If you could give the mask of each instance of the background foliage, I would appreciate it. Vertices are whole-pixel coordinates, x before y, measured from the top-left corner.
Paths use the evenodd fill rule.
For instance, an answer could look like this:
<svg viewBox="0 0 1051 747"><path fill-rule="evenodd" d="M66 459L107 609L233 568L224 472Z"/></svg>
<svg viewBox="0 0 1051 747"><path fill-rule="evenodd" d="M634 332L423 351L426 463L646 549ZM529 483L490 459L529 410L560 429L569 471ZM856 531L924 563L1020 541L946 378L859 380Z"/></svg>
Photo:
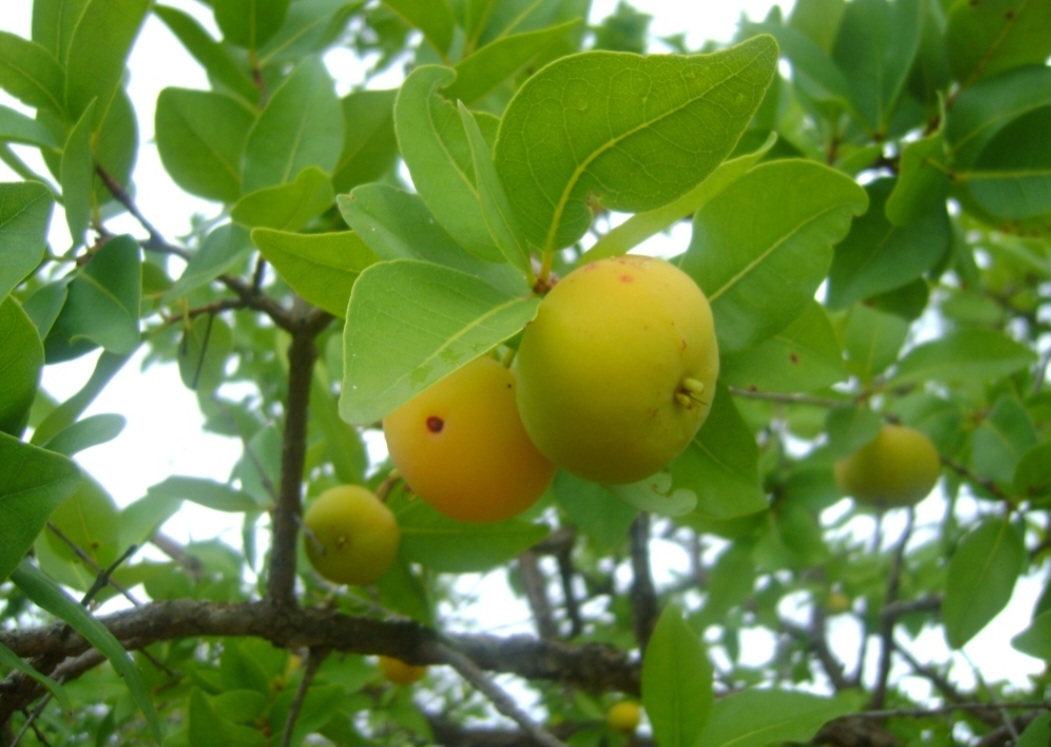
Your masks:
<svg viewBox="0 0 1051 747"><path fill-rule="evenodd" d="M1051 262L1051 0L804 0L741 24L734 45L691 49L684 36L652 38L647 16L627 5L588 25L588 0L209 0L191 12L147 0L34 0L31 37L0 31L0 158L18 179L0 184L0 731L4 744L624 744L1047 745L1049 735L1051 422L1047 380ZM656 480L612 489L560 473L539 507L499 525L460 525L393 487L389 500L404 534L398 563L374 588L334 588L311 572L297 540L301 501L338 482L383 484L391 466L374 456L378 419L435 380L514 337L535 314L543 284L580 262L643 246L672 256L711 299L723 363L711 418L686 451ZM122 416L85 413L128 360L177 365L210 430L243 445L226 481L160 473L144 496L123 506L77 465L76 454L119 435ZM207 72L207 89L166 88L156 100L155 143L170 180L206 205L185 236L164 236L138 207L135 164L142 142L125 63L151 13L183 46L181 60ZM916 508L874 512L842 499L831 464L871 438L885 420L922 429L942 454L941 488ZM969 645L1012 601L1036 599L1005 648L1034 666L1006 677L986 673ZM174 544L162 528L189 501L237 518L242 541ZM71 398L56 402L39 386L43 367L88 356L94 371ZM605 707L621 697L640 698L649 717L637 735L618 734L604 724ZM435 665L415 687L385 685L372 654ZM521 601L530 612L529 634L486 632L486 608ZM364 85L349 87L325 64L332 50L349 50L369 67ZM379 84L403 68L396 89Z"/></svg>

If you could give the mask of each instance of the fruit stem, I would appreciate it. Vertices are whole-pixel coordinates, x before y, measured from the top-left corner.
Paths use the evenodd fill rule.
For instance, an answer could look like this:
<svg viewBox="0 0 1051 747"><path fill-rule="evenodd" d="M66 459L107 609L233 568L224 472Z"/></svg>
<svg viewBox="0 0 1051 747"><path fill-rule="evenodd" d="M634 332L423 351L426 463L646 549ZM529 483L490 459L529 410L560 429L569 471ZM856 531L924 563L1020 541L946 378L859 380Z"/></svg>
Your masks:
<svg viewBox="0 0 1051 747"><path fill-rule="evenodd" d="M518 351L514 348L509 348L503 355L500 360L501 364L506 368L511 368Z"/></svg>
<svg viewBox="0 0 1051 747"><path fill-rule="evenodd" d="M376 488L375 494L380 501L386 503L390 493L396 484L402 480L402 477L397 469L391 469L387 476Z"/></svg>

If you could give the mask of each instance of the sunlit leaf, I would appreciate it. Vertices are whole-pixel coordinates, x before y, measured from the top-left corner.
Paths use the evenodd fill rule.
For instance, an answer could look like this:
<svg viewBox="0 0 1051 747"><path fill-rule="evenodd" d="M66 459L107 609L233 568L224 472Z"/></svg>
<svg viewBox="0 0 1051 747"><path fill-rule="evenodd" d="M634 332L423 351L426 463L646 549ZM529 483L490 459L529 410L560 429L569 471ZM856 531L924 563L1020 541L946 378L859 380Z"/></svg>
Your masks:
<svg viewBox="0 0 1051 747"><path fill-rule="evenodd" d="M711 718L699 742L707 747L762 747L766 745L796 742L802 743L811 739L822 725L857 708L856 698L847 697L827 698L799 691L747 689L727 696L716 702L712 710Z"/></svg>
<svg viewBox="0 0 1051 747"><path fill-rule="evenodd" d="M990 380L1009 375L1035 362L1035 354L1027 347L994 330L976 328L952 331L936 339L922 344L911 350L899 363L891 380L896 384L934 380L949 383Z"/></svg>
<svg viewBox="0 0 1051 747"><path fill-rule="evenodd" d="M1029 64L1043 64L1051 53L1051 4L1046 0L956 0L949 9L946 39L949 62L953 75L965 85L1005 70Z"/></svg>
<svg viewBox="0 0 1051 747"><path fill-rule="evenodd" d="M258 49L280 29L287 15L290 0L214 0L212 4L215 15L215 19L227 42L252 50Z"/></svg>
<svg viewBox="0 0 1051 747"><path fill-rule="evenodd" d="M65 110L64 90L65 86L65 72L55 57L38 44L6 31L0 31L0 87L30 107L45 109L57 114L63 114Z"/></svg>
<svg viewBox="0 0 1051 747"><path fill-rule="evenodd" d="M44 350L37 329L21 307L13 297L0 302L0 349L5 353L0 359L0 431L19 437L28 420L29 411L36 395L44 363Z"/></svg>
<svg viewBox="0 0 1051 747"><path fill-rule="evenodd" d="M335 196L331 181L327 174L315 167L308 167L296 175L294 182L259 189L244 195L231 209L231 218L242 225L275 229L285 231L293 231L302 228L333 205Z"/></svg>

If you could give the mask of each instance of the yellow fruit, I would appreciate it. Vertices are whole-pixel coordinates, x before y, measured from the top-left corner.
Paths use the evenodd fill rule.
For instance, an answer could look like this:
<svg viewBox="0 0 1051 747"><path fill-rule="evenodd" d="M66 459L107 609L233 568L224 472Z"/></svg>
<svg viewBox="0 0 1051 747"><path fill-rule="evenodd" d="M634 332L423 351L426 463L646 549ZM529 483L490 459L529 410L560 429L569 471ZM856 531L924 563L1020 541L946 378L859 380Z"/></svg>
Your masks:
<svg viewBox="0 0 1051 747"><path fill-rule="evenodd" d="M663 469L689 444L709 413L720 362L710 307L702 291L687 274L662 259L627 255L586 264L560 280L542 301L537 317L524 331L517 359L519 383L518 404L526 430L539 450L559 466L576 475L599 483L616 484L639 481Z"/></svg>
<svg viewBox="0 0 1051 747"><path fill-rule="evenodd" d="M638 726L640 722L641 711L640 707L637 703L630 701L622 701L615 704L608 709L606 720L608 725L611 729L627 733L633 732Z"/></svg>
<svg viewBox="0 0 1051 747"><path fill-rule="evenodd" d="M534 447L522 426L515 399L515 374L493 358L484 355L426 389L385 419L383 425L390 457L414 493L445 515L466 522L491 522L512 518L534 504L546 490L554 476L555 466Z"/></svg>
<svg viewBox="0 0 1051 747"><path fill-rule="evenodd" d="M415 683L423 677L426 672L426 666L411 665L399 659L380 655L378 658L380 667L388 681L400 685L407 685Z"/></svg>
<svg viewBox="0 0 1051 747"><path fill-rule="evenodd" d="M853 454L837 462L834 468L836 481L843 492L863 504L893 507L913 505L928 495L939 479L941 467L939 453L928 437L918 430L905 426L889 424L884 426L876 437Z"/></svg>
<svg viewBox="0 0 1051 747"><path fill-rule="evenodd" d="M336 583L365 585L376 581L391 565L397 553L400 536L400 530L393 514L372 492L361 486L343 485L326 490L310 504L303 517L303 524L308 534L305 538L306 553L312 565L321 576Z"/></svg>
<svg viewBox="0 0 1051 747"><path fill-rule="evenodd" d="M827 597L825 606L828 614L835 615L842 614L852 609L852 603L850 598L842 592L832 592Z"/></svg>

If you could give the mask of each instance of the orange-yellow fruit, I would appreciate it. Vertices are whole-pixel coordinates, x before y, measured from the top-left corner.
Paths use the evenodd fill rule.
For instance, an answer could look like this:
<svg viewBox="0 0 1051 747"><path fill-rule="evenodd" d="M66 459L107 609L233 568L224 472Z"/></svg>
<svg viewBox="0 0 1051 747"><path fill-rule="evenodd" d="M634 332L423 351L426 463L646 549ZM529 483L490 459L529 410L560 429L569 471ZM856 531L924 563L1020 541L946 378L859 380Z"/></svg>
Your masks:
<svg viewBox="0 0 1051 747"><path fill-rule="evenodd" d="M712 314L703 292L686 273L662 259L627 255L586 264L560 280L542 301L537 317L524 331L518 355L519 408L527 431L540 450L559 466L576 475L599 483L616 484L639 481L663 469L688 445L709 414L720 364Z"/></svg>
<svg viewBox="0 0 1051 747"><path fill-rule="evenodd" d="M415 683L423 677L427 670L426 666L413 665L396 658L379 655L378 662L387 680L397 685L407 685Z"/></svg>
<svg viewBox="0 0 1051 747"><path fill-rule="evenodd" d="M634 732L640 723L641 713L640 707L637 703L630 701L621 701L611 706L607 712L606 722L609 727L614 730L629 733Z"/></svg>
<svg viewBox="0 0 1051 747"><path fill-rule="evenodd" d="M397 553L400 537L400 530L393 514L388 507L366 488L354 485L343 485L329 489L316 498L308 507L303 517L306 553L312 565L321 576L336 583L361 585L373 583L390 567Z"/></svg>
<svg viewBox="0 0 1051 747"><path fill-rule="evenodd" d="M928 495L938 481L941 469L939 453L928 437L916 429L906 426L888 424L883 426L877 436L853 454L836 462L834 469L836 481L843 492L863 504L893 507L913 505Z"/></svg>
<svg viewBox="0 0 1051 747"><path fill-rule="evenodd" d="M383 426L391 459L410 487L419 497L447 516L466 522L491 522L512 518L534 504L546 490L554 476L555 466L536 449L524 430L515 401L515 374L493 358L484 355L431 386L385 418Z"/></svg>

